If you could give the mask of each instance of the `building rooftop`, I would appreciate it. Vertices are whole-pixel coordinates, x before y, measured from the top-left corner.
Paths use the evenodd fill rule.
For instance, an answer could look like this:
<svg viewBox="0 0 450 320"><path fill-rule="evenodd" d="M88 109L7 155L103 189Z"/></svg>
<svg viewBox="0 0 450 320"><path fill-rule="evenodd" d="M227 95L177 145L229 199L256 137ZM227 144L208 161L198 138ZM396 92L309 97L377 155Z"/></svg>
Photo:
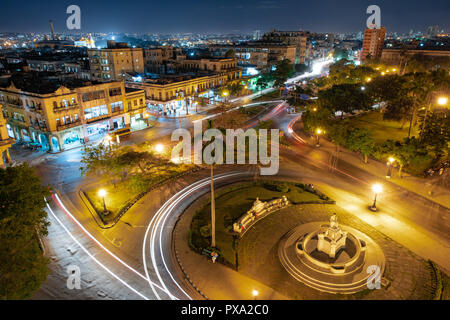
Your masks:
<svg viewBox="0 0 450 320"><path fill-rule="evenodd" d="M7 78L0 78L0 87L5 89L11 85L11 82L17 88L23 91L39 94L49 94L55 92L59 87L63 86L67 88L72 89L98 84L102 84L100 82L88 81L71 77L62 77L56 73L44 72L23 72L21 73L16 73Z"/></svg>

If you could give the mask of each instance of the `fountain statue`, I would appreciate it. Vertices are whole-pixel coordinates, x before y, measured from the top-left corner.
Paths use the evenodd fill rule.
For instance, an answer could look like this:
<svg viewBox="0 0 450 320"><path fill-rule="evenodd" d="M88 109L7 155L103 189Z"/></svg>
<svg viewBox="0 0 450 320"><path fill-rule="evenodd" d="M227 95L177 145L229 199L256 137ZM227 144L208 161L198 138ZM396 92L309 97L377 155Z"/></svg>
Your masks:
<svg viewBox="0 0 450 320"><path fill-rule="evenodd" d="M330 219L330 224L326 231L322 233L318 233L317 236L318 237L317 250L325 253L331 258L335 258L336 254L341 248L345 248L346 241L347 237L347 231L342 231L338 225L336 213L334 213Z"/></svg>

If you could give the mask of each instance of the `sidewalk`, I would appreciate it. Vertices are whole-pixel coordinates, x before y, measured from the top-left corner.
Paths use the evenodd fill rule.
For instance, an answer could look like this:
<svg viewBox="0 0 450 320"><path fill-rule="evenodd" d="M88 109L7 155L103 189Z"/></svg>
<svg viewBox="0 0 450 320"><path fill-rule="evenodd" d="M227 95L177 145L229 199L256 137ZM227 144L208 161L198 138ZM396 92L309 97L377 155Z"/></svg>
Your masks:
<svg viewBox="0 0 450 320"><path fill-rule="evenodd" d="M252 290L258 290L258 300L289 300L289 298L280 294L271 288L232 269L218 263L212 263L211 259L196 253L189 248L188 241L188 234L192 217L195 212L196 203L205 198L202 197L192 204L181 217L175 227L173 235L175 257L182 263L184 276L189 278L190 285L195 285L197 291L211 300L249 300L253 299Z"/></svg>
<svg viewBox="0 0 450 320"><path fill-rule="evenodd" d="M345 161L382 179L393 183L443 206L450 209L450 190L439 186L433 185L432 180L412 176L404 172L402 174L403 178L400 178L398 174L398 168L392 168L390 180L386 178L387 170L387 165L375 159L369 158L367 164L363 163L362 156L357 154L340 146L339 151L338 159ZM316 142L316 138L308 136L301 130L296 130L296 134L305 140L309 146L323 152L327 152L329 156L336 154L335 149L335 145L329 141L323 138L320 139L320 148L315 147ZM337 165L339 167L339 160Z"/></svg>
<svg viewBox="0 0 450 320"><path fill-rule="evenodd" d="M210 110L217 108L217 105L212 104L201 107L193 108L189 108L188 113L186 110L178 109L171 113L167 112L167 114L163 116L162 112L149 112L152 116L156 117L167 118L181 118L190 117L190 116L202 114Z"/></svg>

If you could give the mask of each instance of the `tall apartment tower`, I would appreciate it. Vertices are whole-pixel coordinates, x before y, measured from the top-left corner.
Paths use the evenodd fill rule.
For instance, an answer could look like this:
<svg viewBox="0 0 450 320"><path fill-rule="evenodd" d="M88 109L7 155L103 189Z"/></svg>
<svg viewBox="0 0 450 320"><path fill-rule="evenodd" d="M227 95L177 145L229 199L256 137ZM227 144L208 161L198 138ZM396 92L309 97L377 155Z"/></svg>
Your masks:
<svg viewBox="0 0 450 320"><path fill-rule="evenodd" d="M369 55L373 59L377 59L381 58L385 38L386 30L384 26L379 28L368 28L365 30L362 49L361 61L365 61Z"/></svg>

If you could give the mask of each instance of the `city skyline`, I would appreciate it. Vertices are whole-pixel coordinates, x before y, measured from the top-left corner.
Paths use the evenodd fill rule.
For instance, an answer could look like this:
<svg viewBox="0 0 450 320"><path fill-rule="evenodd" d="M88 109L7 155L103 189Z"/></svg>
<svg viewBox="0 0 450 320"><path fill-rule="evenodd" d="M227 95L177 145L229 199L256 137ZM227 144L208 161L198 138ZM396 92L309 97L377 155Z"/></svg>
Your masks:
<svg viewBox="0 0 450 320"><path fill-rule="evenodd" d="M323 32L350 33L364 30L367 17L366 8L373 3L365 0L354 5L354 1L342 1L338 3L327 0L317 3L307 3L300 1L285 0L281 1L245 1L245 3L233 0L223 3L200 0L194 3L187 3L177 0L162 2L150 2L135 0L126 3L108 2L102 1L90 2L82 0L75 3L65 2L41 1L37 3L9 2L2 5L5 12L15 12L20 11L20 15L8 15L0 21L0 32L49 32L48 20L53 20L56 33L114 32L121 33L249 33L255 30L283 29L288 30L307 30L315 32ZM442 30L449 31L448 13L450 9L450 3L443 0L428 2L400 0L393 3L386 1L378 1L377 5L381 8L381 23L390 32L406 33L411 30L424 30L431 25L438 25ZM66 26L66 8L72 4L77 4L81 9L81 30L68 30ZM109 14L100 14L107 9ZM326 13L333 12L332 16Z"/></svg>

